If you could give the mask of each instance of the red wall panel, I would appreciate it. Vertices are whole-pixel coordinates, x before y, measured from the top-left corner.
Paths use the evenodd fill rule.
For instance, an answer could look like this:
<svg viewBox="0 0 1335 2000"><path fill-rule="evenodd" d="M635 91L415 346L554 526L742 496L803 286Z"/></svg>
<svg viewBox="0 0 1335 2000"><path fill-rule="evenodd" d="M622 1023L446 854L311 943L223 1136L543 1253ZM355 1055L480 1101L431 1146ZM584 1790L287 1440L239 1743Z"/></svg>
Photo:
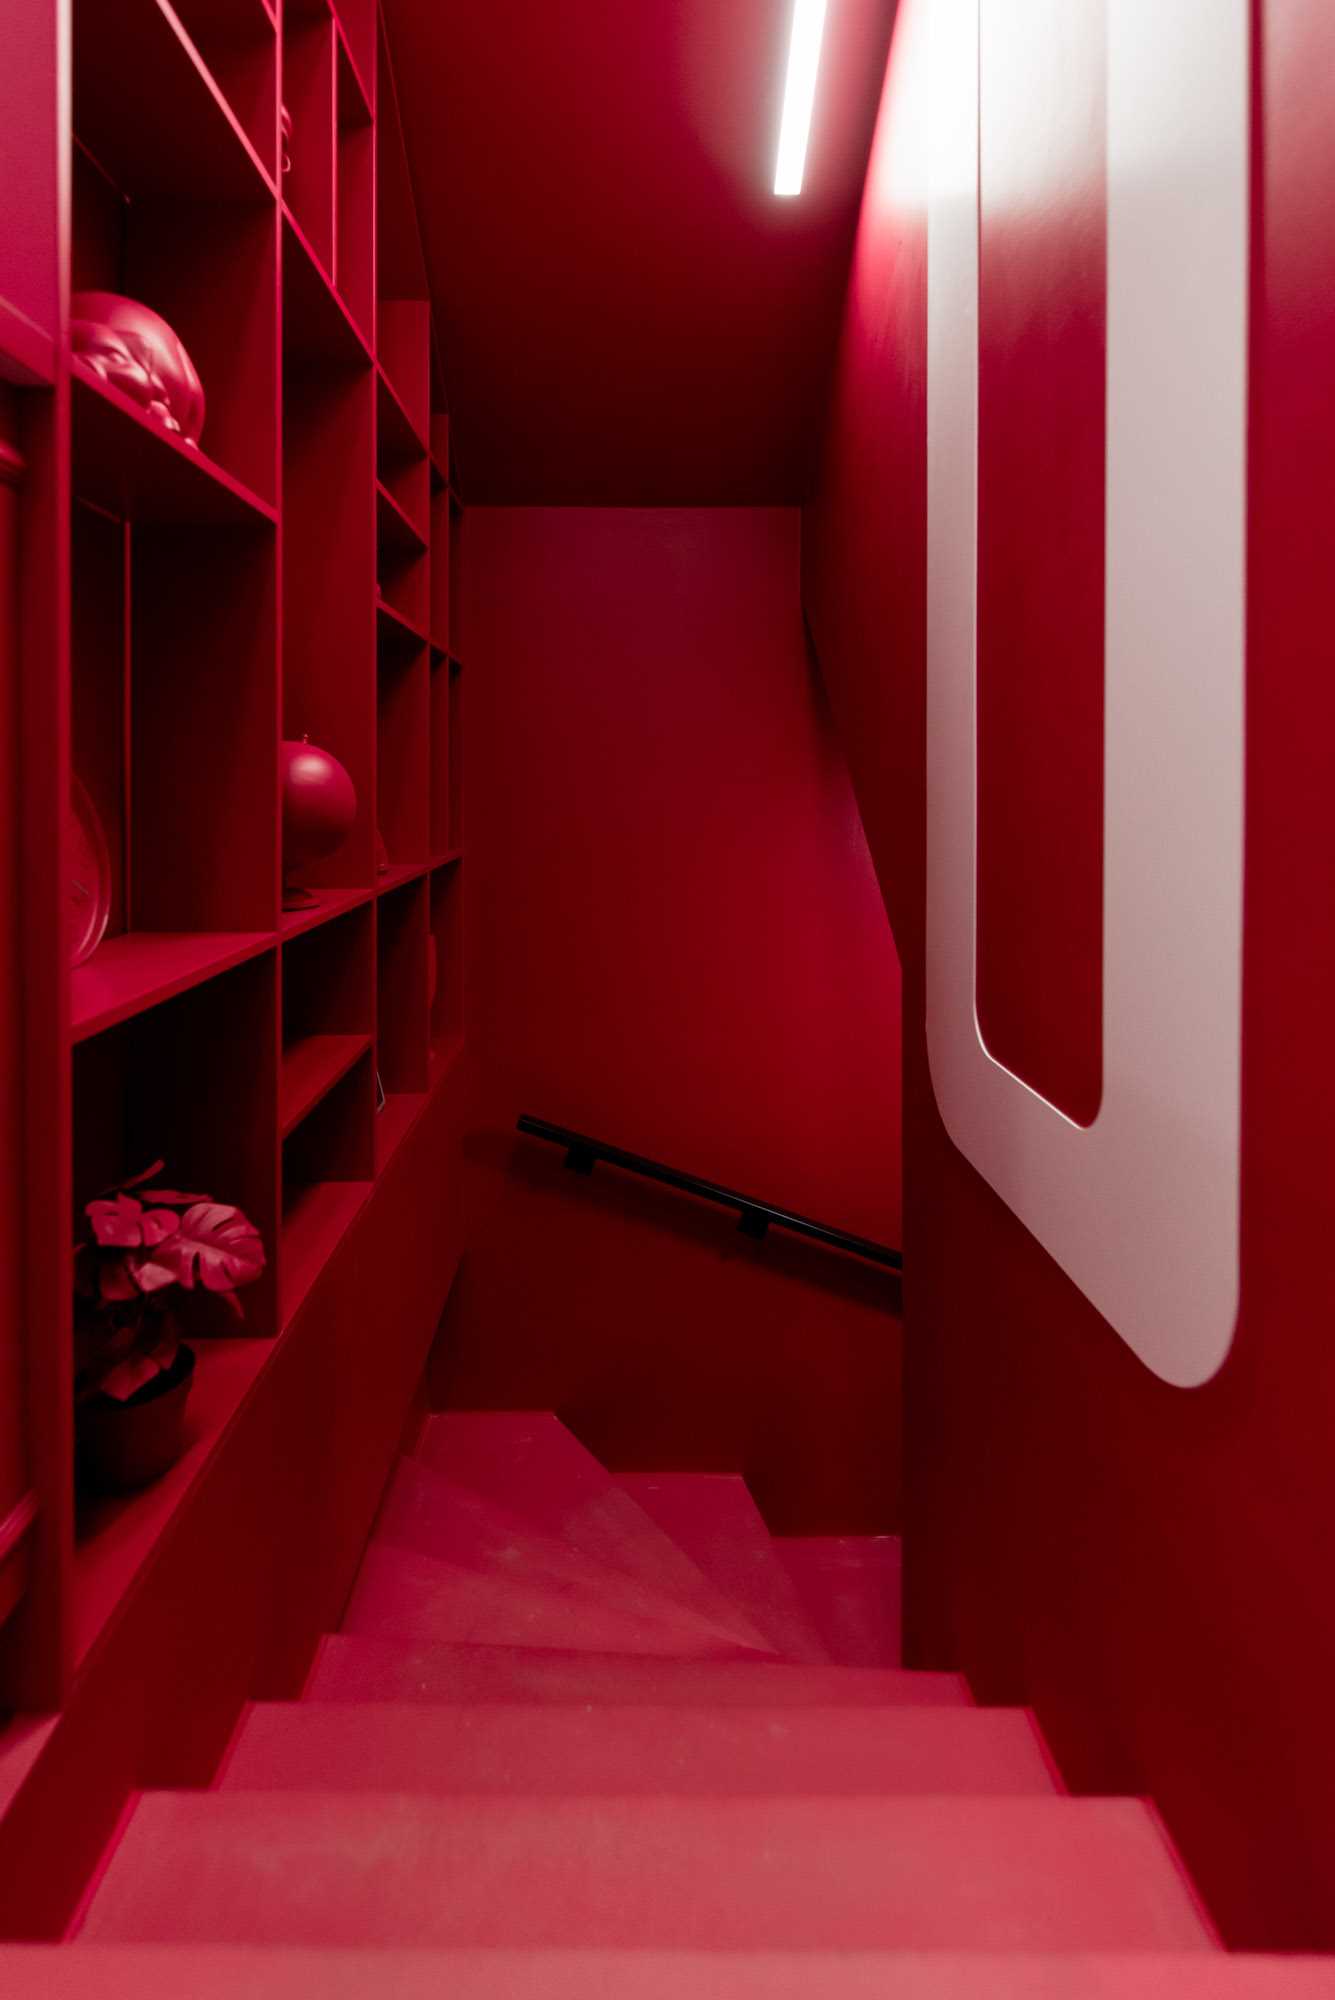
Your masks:
<svg viewBox="0 0 1335 2000"><path fill-rule="evenodd" d="M777 1524L856 1528L894 1520L898 1345L887 1279L813 1246L745 1244L725 1215L607 1173L571 1186L556 1155L510 1138L516 1113L531 1111L888 1242L899 1240L899 970L843 763L807 655L799 602L799 518L795 510L479 510L470 510L463 619L469 779L467 1021L481 1080L471 1139L479 1201L447 1351L448 1393L455 1401L557 1404L590 1442L620 1463L745 1465Z"/></svg>
<svg viewBox="0 0 1335 2000"><path fill-rule="evenodd" d="M1335 1216L1335 1073L1329 1028L1335 1009L1328 748L1335 691L1328 665L1335 601L1328 528L1335 483L1335 408L1327 386L1335 333L1335 139L1325 85L1335 62L1335 18L1314 0L1264 0L1256 34L1243 1065L1242 1311L1233 1353L1208 1385L1186 1393L1155 1380L951 1144L938 1117L926 1063L923 983L925 482L925 2L902 0L855 255L819 493L806 518L806 606L905 963L906 1494L908 1642L919 1665L964 1665L983 1697L1032 1700L1072 1785L1152 1792L1231 1944L1335 1947L1335 1729L1329 1696L1335 1609L1325 1576L1335 1514L1329 1438L1335 1413L1334 1281L1327 1249ZM1035 459L1034 521L1089 499L1078 453ZM1083 9L1063 80L1075 103L1085 97L1101 40L1097 12ZM1078 241L1048 263L1051 312L1086 310ZM1057 725L1061 694L1040 675L1024 686L1039 733ZM1088 1034L1072 999L1053 1025L1076 1075ZM1072 614L1092 631L1097 580L1085 571ZM1025 965L1002 968L1018 1004L1034 1005ZM993 590L979 620L1024 617ZM1005 83L993 50L981 102ZM996 361L984 304L982 373ZM1016 958L1028 933L1018 922L1008 934Z"/></svg>
<svg viewBox="0 0 1335 2000"><path fill-rule="evenodd" d="M1020 34L1009 10L983 8L980 103L980 243L977 1011L984 1039L995 1058L1081 1123L1094 1118L1101 1091L1104 427L1105 325L1104 88L1100 0L1027 0Z"/></svg>

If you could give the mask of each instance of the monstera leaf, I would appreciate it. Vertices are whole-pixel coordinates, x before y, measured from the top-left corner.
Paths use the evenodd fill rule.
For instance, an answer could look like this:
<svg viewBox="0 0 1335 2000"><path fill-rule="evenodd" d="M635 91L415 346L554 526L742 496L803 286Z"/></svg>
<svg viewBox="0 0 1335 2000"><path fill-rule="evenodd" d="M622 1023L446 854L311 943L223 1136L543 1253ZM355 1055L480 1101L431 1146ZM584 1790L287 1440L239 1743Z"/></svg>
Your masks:
<svg viewBox="0 0 1335 2000"><path fill-rule="evenodd" d="M87 1205L86 1211L96 1242L103 1247L131 1248L156 1246L178 1230L179 1217L168 1208L147 1209L140 1200L121 1191L111 1198L95 1200Z"/></svg>
<svg viewBox="0 0 1335 2000"><path fill-rule="evenodd" d="M192 1290L197 1282L208 1290L230 1299L236 1288L254 1281L264 1268L265 1258L261 1235L235 1206L203 1201L190 1207L179 1219L179 1227L136 1265L135 1278L142 1292L150 1293L175 1283Z"/></svg>

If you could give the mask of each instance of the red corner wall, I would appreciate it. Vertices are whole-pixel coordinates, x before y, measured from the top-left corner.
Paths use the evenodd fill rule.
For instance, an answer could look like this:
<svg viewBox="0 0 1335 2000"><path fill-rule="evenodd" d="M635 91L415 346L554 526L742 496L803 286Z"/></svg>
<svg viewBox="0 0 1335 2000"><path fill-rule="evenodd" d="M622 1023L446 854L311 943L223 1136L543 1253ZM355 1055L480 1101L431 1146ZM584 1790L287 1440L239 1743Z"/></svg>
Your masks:
<svg viewBox="0 0 1335 2000"><path fill-rule="evenodd" d="M1335 1516L1335 1271L1329 1253L1334 1215L1335 840L1331 837L1334 450L1335 126L1329 115L1335 18L1321 0L1263 0L1255 33L1243 1067L1242 1306L1234 1349L1217 1378L1192 1392L1168 1388L1146 1370L947 1139L933 1099L924 1045L925 140L925 0L901 0L851 279L820 488L804 524L805 602L905 966L906 1506L909 1641L916 1665L964 1665L983 1699L1032 1700L1071 1784L1152 1793L1231 1944L1335 1949L1335 1601L1328 1575ZM1068 46L1046 78L983 43L984 172L981 398L1032 340L1088 312L1089 181L1077 169L1027 212L1051 233L1046 247L988 228L988 134L1007 131L1007 91L1029 89L1027 116L1009 121L1013 147L1052 139L1049 89L1084 94L1087 142L1098 121L1102 11L1061 9ZM1011 801L1017 831L999 830L990 976L1016 1019L1048 1007L1050 1074L1088 1085L1088 936L1073 885L1090 878L1091 815L1074 810L1063 875L1029 880L1051 932L1066 928L1037 995L1024 943L1033 918L1004 925L1005 867L1035 869L1034 827L1058 806L1038 789ZM1061 520L1088 521L1098 470L1057 436L1058 414L1033 401L1027 481L1012 488L1036 553ZM1032 668L1015 644L1033 607L1019 597L979 603L1011 650L1019 728L1052 739L1060 701L1042 661ZM1048 616L1072 641L1073 675L1092 674L1090 596L1103 585L1082 562L1048 583ZM1037 309L1027 328L992 312L997 286L1025 282ZM1006 476L1004 439L979 488ZM1002 157L1020 184L1035 161ZM1086 680L1076 710L1097 718Z"/></svg>
<svg viewBox="0 0 1335 2000"><path fill-rule="evenodd" d="M527 1110L888 1242L899 1242L899 968L843 761L809 663L800 608L797 510L481 509L467 515L463 626L466 673L467 1022L479 1083L468 1143L474 1201L467 1260L450 1311L437 1391L457 1404L553 1405L613 1463L746 1470L775 1527L859 1529L896 1525L899 1304L883 1274L789 1238L749 1245L727 1215L601 1168L590 1182L565 1174L559 1153L513 1136L515 1115Z"/></svg>

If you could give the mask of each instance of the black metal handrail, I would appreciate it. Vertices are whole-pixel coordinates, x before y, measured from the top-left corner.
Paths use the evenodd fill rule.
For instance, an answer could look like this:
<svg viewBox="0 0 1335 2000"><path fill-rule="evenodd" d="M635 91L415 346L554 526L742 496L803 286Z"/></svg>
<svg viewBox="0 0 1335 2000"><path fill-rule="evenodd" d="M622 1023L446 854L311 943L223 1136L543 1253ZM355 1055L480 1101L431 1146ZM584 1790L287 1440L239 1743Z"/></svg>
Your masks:
<svg viewBox="0 0 1335 2000"><path fill-rule="evenodd" d="M517 1119L517 1131L565 1149L567 1169L588 1175L599 1161L717 1205L738 1211L738 1230L752 1239L763 1239L771 1226L811 1239L894 1271L903 1271L902 1251L824 1223L561 1126L524 1114Z"/></svg>

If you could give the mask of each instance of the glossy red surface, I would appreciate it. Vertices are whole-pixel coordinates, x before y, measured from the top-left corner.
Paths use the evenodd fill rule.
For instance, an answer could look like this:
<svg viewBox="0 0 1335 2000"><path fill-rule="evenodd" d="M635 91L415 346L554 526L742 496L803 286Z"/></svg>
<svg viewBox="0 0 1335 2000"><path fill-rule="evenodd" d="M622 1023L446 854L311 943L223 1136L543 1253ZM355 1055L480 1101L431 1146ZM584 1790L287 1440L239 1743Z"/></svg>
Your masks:
<svg viewBox="0 0 1335 2000"><path fill-rule="evenodd" d="M807 518L807 604L905 964L906 1250L912 1276L907 1354L906 1648L915 1663L964 1664L982 1698L1031 1699L1074 1787L1140 1787L1153 1794L1230 1943L1302 1948L1335 1946L1329 1671L1335 1616L1323 1578L1335 1507L1328 1438L1334 1388L1329 1147L1335 1080L1328 1054L1335 976L1323 915L1335 893L1328 828L1329 677L1322 667L1335 604L1325 525L1335 431L1326 360L1335 331L1335 138L1323 84L1335 59L1335 20L1305 0L1269 0L1259 13L1252 359L1241 1320L1233 1353L1217 1379L1188 1395L1155 1381L950 1145L934 1107L923 1042L924 219L922 166L931 104L924 73L925 0L906 0L899 13L854 266L820 496ZM1084 208L1061 195L1077 234L1048 265L1049 311L1086 310ZM1068 78L1077 99L1090 89L1094 16L1081 12ZM1080 454L1050 465L1077 510L1090 504ZM1036 112L1015 138L1037 173L1049 124ZM1082 1030L1075 1012L1062 1027L1068 1075L1080 1074ZM983 102L1011 73L993 57ZM1026 968L1011 967L1012 991L1026 992ZM1070 629L1085 630L1087 597Z"/></svg>
<svg viewBox="0 0 1335 2000"><path fill-rule="evenodd" d="M469 501L649 504L798 501L808 486L891 7L888 0L844 0L830 10L804 192L799 200L777 200L771 192L789 29L788 0L561 0L464 0L445 9L429 0L389 0L386 13L434 296L449 334L445 358L457 453Z"/></svg>
<svg viewBox="0 0 1335 2000"><path fill-rule="evenodd" d="M565 1174L560 1156L513 1137L515 1115L526 1109L891 1243L899 1230L897 1038L898 970L843 766L806 656L798 605L798 519L792 511L471 510L467 519L468 939L467 1021L480 1050L479 1090L468 1150L477 1170L470 1254L447 1326L438 1389L453 1405L554 1407L614 1466L745 1469L772 1528L867 1532L895 1526L898 1349L895 1289L878 1271L798 1243L746 1244L727 1216L600 1169L590 1181Z"/></svg>

